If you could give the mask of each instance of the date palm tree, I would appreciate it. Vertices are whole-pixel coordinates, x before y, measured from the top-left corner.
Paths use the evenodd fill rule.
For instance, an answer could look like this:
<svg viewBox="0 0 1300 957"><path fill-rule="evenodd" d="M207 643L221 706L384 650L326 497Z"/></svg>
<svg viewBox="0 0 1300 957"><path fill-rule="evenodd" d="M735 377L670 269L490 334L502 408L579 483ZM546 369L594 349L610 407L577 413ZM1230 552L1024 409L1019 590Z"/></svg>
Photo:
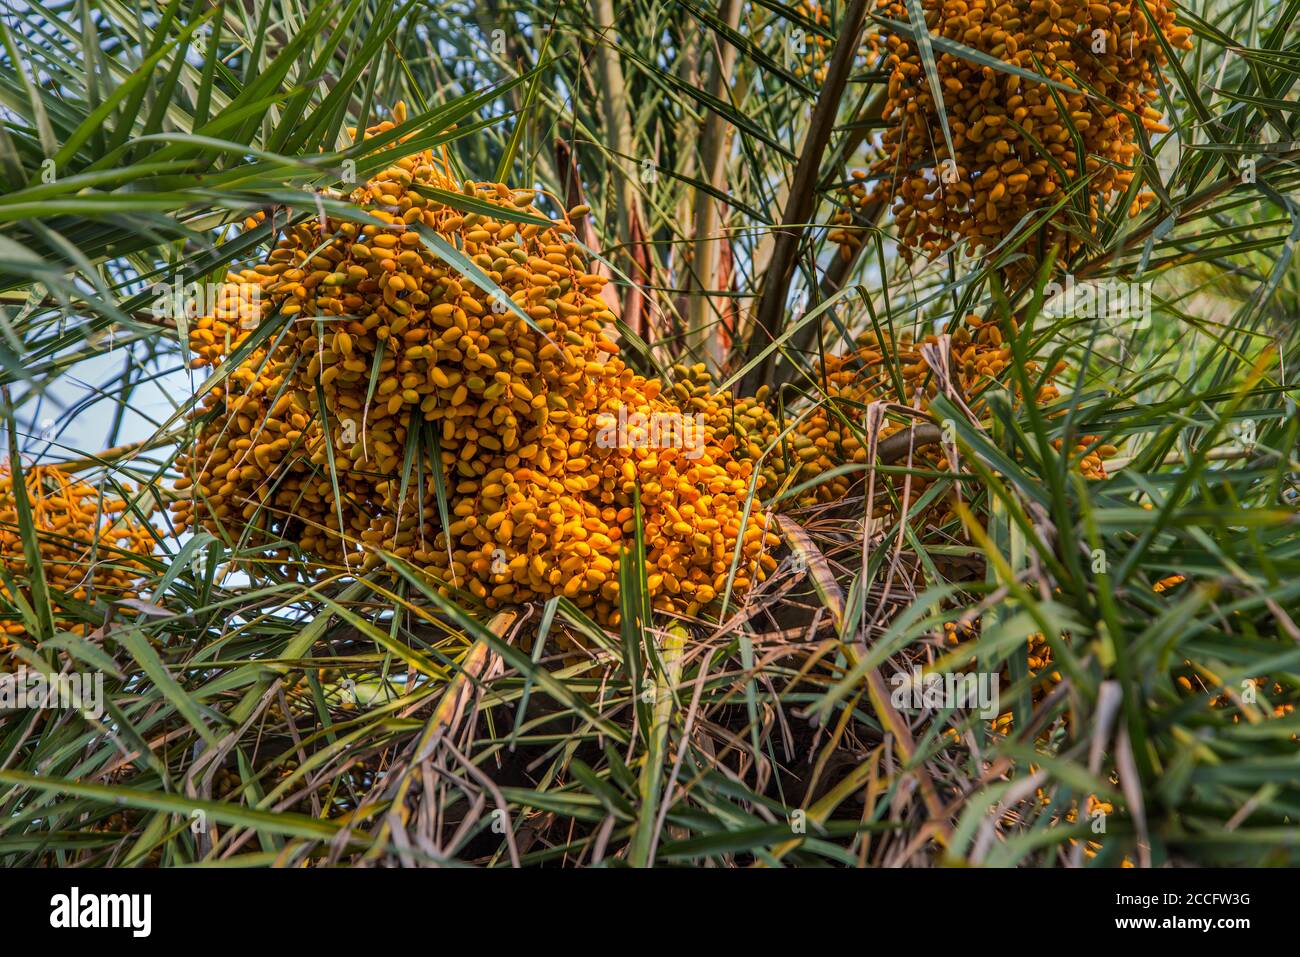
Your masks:
<svg viewBox="0 0 1300 957"><path fill-rule="evenodd" d="M956 102L938 72L958 60L1013 76L1005 61L937 31L933 3L908 2L905 24L873 3L665 0L452 3L384 0L13 0L0 15L0 366L7 449L0 484L0 611L7 675L0 679L0 861L6 865L379 864L762 866L1296 864L1299 813L1300 532L1296 402L1300 331L1296 4L1204 0L1175 8L1192 47L1169 49L1153 102L1169 131L1137 135L1129 188L1065 231L1030 216L995 250L909 257L880 173L893 96L884 36L908 36L921 52L921 84ZM295 222L358 217L351 189L413 149L436 149L457 177L535 191L548 216L588 206L575 235L609 285L622 359L640 373L765 402L786 431L762 452L788 468L801 426L819 413L868 445L866 414L828 383L825 361L859 345L955 333L975 313L1002 331L1007 359L978 404L942 389L917 409L895 357L882 359L891 386L869 404L897 438L876 457L749 492L781 537L776 574L720 611L648 616L627 588L621 626L605 630L565 598L492 612L446 598L426 577L392 565L286 572L269 549L234 530L176 532L169 510L201 397L239 367L239 351L213 369L191 369L190 332L192 298L265 256L278 231ZM103 712L11 706L26 672L102 675ZM1091 289L1111 281L1139 297L1121 322L1055 306L1067 280ZM84 482L80 519L56 529L40 468ZM949 674L992 677L997 700L970 708L928 691ZM354 140L350 130L397 117L406 141ZM1106 450L1105 479L1085 479L1069 449ZM627 581L645 581L647 552L633 545L620 555ZM147 546L119 547L107 515L147 532ZM131 579L129 594L93 588L105 567ZM927 133L937 144L958 134L942 110ZM848 492L817 502L816 486L839 476ZM1026 403L1053 369L1057 398ZM1079 119L1065 113L1069 143L1084 143Z"/></svg>

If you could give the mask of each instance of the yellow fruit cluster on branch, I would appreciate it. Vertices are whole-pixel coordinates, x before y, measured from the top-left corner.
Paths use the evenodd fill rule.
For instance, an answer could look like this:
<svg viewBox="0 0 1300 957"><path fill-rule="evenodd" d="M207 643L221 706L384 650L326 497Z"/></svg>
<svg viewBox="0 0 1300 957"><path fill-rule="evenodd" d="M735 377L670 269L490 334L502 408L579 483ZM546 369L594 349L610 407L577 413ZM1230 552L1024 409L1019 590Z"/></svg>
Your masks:
<svg viewBox="0 0 1300 957"><path fill-rule="evenodd" d="M904 256L916 250L932 258L965 239L970 255L1000 242L1026 215L1056 204L1065 192L1082 183L1078 209L1067 206L1053 215L1045 233L1048 244L1064 237L1067 224L1081 230L1097 219L1098 203L1129 189L1140 149L1135 123L1150 132L1166 132L1155 105L1158 73L1167 60L1158 33L1174 48L1190 48L1190 29L1176 26L1173 9L1163 0L1094 0L920 0L931 35L959 43L1052 82L1032 80L934 48L943 103L935 103L917 42L891 32L884 37L889 77L883 156L872 167L880 195L892 201ZM877 0L880 16L905 24L909 19L904 0ZM1153 198L1145 192L1131 199L1133 213ZM952 156L944 139L940 109L951 133Z"/></svg>
<svg viewBox="0 0 1300 957"><path fill-rule="evenodd" d="M798 35L800 56L793 73L800 78L811 78L814 83L819 84L825 81L832 44L831 40L819 32L800 30ZM829 14L821 3L816 0L803 0L795 6L796 12L810 22L827 29L831 27Z"/></svg>
<svg viewBox="0 0 1300 957"><path fill-rule="evenodd" d="M916 340L909 331L896 337L866 333L848 354L827 356L816 368L816 403L810 410L797 406L786 410L784 421L768 407L766 391L757 398L736 398L719 390L703 365L677 367L673 396L684 407L706 416L711 434L734 455L757 463L762 460L759 488L768 496L785 486L811 486L796 497L797 506L840 502L865 476L869 453L863 426L867 404L886 401L928 412L939 389L938 379L921 352L925 347L938 348L940 338L932 335ZM969 314L949 338L951 373L959 396L977 416L987 410L982 395L989 387L1006 385L1002 374L1011 362L1011 351L997 322ZM1118 452L1113 446L1099 444L1098 436L1087 435L1074 445L1075 466L1088 478L1105 478L1104 460ZM920 444L912 456L913 468L943 471L950 467L942 446ZM906 430L907 424L887 417L882 423L877 443ZM1035 398L1043 406L1060 396L1049 376ZM877 496L875 507L878 518L892 511L888 496ZM924 476L912 476L913 499L931 484ZM847 464L864 467L841 474L830 474ZM1031 376L1039 370L1035 363L1026 364Z"/></svg>
<svg viewBox="0 0 1300 957"><path fill-rule="evenodd" d="M605 331L614 318L600 294L605 279L590 273L567 221L541 226L534 196L497 184L457 183L428 150L400 159L354 192L350 200L379 222L313 221L288 229L264 263L229 274L230 291L214 314L198 320L191 339L198 365L213 365L245 341L260 321L284 326L205 397L198 434L178 487L194 493L175 507L179 521L274 545L297 546L313 561L369 569L384 549L425 569L448 594L469 593L490 607L563 594L607 624L618 621L620 551L634 532L637 494L643 511L651 604L695 615L722 595L736 557L733 590L741 594L776 565L767 551L777 543L758 507L744 515L752 466L713 441L661 393L662 383L627 369ZM469 261L474 267L449 265L447 244ZM438 481L443 487L449 527L442 528ZM241 313L255 303L252 323Z"/></svg>
<svg viewBox="0 0 1300 957"><path fill-rule="evenodd" d="M59 629L84 632L85 624L58 618L60 599L89 602L96 598L115 600L136 597L135 587L149 569L142 559L153 551L155 540L152 530L129 510L126 500L101 493L100 489L57 466L47 465L23 469L23 480L41 555L41 564ZM18 580L29 578L31 571L24 548L12 471L7 466L0 470L0 566L6 575ZM5 647L11 644L4 636L27 637L27 629L21 621L8 620L0 623L0 669L11 659ZM13 598L7 586L0 586L0 593L8 603Z"/></svg>
<svg viewBox="0 0 1300 957"><path fill-rule="evenodd" d="M842 260L849 262L865 241L865 230L855 225L855 217L867 207L874 197L865 182L867 174L865 170L852 170L851 180L836 192L838 207L831 220L831 227L826 239L838 247L838 254Z"/></svg>
<svg viewBox="0 0 1300 957"><path fill-rule="evenodd" d="M782 426L778 417L768 405L770 388L762 385L755 397L738 397L720 389L704 362L691 366L680 364L673 367L674 380L669 396L685 413L704 416L707 432L712 441L734 457L754 463L763 463L756 489L770 492L776 485L781 474L774 464L780 451L769 451L780 434Z"/></svg>

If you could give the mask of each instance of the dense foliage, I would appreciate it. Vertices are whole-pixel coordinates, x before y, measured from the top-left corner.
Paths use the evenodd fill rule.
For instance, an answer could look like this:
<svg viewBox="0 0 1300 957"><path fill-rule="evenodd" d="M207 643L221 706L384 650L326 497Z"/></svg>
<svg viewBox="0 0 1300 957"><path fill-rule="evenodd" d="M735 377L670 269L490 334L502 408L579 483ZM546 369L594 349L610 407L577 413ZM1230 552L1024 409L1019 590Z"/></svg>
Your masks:
<svg viewBox="0 0 1300 957"><path fill-rule="evenodd" d="M0 863L86 866L233 862L242 865L1033 865L1296 864L1300 804L1300 469L1296 420L1299 2L1051 2L519 2L29 0L0 17L0 370L7 441L0 505ZM591 422L619 408L703 417L707 455L596 446ZM27 673L96 675L103 708L25 707L12 694ZM990 687L992 702L956 701L939 687Z"/></svg>

